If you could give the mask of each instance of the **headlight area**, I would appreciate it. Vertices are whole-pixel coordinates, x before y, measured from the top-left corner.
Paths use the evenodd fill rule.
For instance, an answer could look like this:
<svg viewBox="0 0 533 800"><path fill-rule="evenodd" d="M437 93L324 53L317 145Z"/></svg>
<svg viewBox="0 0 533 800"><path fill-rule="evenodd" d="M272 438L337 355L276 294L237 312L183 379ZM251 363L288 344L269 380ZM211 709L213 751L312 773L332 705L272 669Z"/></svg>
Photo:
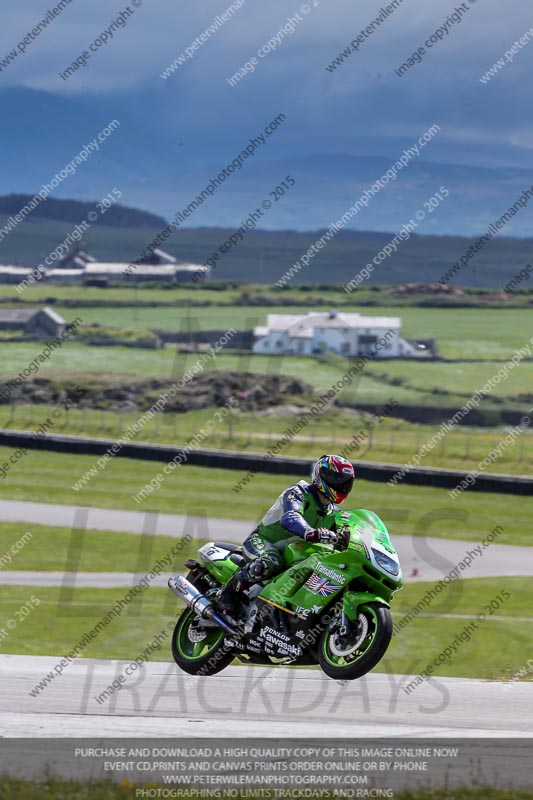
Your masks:
<svg viewBox="0 0 533 800"><path fill-rule="evenodd" d="M400 570L399 564L391 558L380 551L373 548L372 549L373 556L378 566L389 574L393 576L397 576L399 574Z"/></svg>

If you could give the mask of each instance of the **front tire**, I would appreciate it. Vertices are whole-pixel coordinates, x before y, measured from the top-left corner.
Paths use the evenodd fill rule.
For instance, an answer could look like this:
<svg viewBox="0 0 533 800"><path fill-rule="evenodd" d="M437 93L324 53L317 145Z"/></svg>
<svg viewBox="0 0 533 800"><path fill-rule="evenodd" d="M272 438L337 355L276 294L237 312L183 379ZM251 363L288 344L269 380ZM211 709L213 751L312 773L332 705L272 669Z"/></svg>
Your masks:
<svg viewBox="0 0 533 800"><path fill-rule="evenodd" d="M179 617L172 636L172 655L177 665L184 671L191 675L202 676L214 675L227 667L232 661L234 657L232 648L224 643L225 632L219 628L204 628L197 625L199 620L196 614L190 609L186 608Z"/></svg>
<svg viewBox="0 0 533 800"><path fill-rule="evenodd" d="M392 618L389 608L378 603L367 603L359 608L358 618L352 623L353 629L344 639L340 635L340 619L333 622L323 633L318 646L318 658L321 668L329 677L339 680L354 680L369 672L383 657L391 641L393 630Z"/></svg>

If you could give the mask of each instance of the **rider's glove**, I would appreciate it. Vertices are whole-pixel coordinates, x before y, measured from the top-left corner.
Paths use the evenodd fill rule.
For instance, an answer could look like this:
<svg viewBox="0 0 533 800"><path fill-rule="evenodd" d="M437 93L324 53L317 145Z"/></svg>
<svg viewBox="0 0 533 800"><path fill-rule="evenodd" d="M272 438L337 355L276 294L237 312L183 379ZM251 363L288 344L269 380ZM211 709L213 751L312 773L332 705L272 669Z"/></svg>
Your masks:
<svg viewBox="0 0 533 800"><path fill-rule="evenodd" d="M317 542L323 544L329 544L333 545L335 549L342 550L346 549L347 545L346 537L342 533L338 533L325 528L319 528L306 533L306 541Z"/></svg>

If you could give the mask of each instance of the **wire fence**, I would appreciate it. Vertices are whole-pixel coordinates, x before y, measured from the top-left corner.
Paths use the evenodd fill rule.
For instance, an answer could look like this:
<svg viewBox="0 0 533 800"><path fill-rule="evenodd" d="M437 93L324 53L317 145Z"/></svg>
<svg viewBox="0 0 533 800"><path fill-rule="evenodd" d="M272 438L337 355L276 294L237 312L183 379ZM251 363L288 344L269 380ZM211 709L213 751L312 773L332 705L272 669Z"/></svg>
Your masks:
<svg viewBox="0 0 533 800"><path fill-rule="evenodd" d="M343 453L354 461L364 459L404 463L427 442L438 426L416 425L388 417L373 427L369 423L372 415L363 413L359 415L320 417L292 438L284 450L287 454L311 456L319 450ZM204 439L204 447L265 452L298 419L298 415L280 417L268 414L232 411L217 423L213 408L185 413L157 413L143 428L135 440L155 443L184 444L205 428L207 421L209 430ZM0 406L0 428L10 430L28 430L42 436L51 432L116 440L143 414L138 411L117 411L87 408L14 404L10 406ZM503 428L467 429L458 428L445 435L424 459L425 466L463 466L480 460L498 444L504 434ZM512 471L525 474L533 464L533 441L529 430L517 438L513 446L506 448L490 469L494 472Z"/></svg>

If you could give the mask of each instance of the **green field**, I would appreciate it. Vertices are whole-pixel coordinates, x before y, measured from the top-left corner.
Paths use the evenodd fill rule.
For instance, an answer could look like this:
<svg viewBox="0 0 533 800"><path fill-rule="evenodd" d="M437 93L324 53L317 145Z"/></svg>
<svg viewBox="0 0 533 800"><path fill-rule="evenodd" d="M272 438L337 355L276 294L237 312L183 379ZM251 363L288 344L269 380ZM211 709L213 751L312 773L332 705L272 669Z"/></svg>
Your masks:
<svg viewBox="0 0 533 800"><path fill-rule="evenodd" d="M186 363L186 357L177 357L172 349L154 351L140 348L118 347L92 347L67 340L59 350L55 350L51 358L40 367L43 375L67 373L105 373L118 377L130 375L172 377L182 361ZM39 342L7 343L0 343L2 377L6 379L18 374L43 350L44 344ZM195 356L189 356L188 361L192 365Z"/></svg>
<svg viewBox="0 0 533 800"><path fill-rule="evenodd" d="M226 329L231 326L241 329L264 323L268 313L304 313L339 306L344 311L370 315L402 317L402 335L407 338L435 338L443 356L450 358L506 358L528 338L530 309L512 307L490 307L496 296L487 295L487 307L418 307L417 302L429 302L432 298L395 294L392 288L384 287L364 288L348 296L341 288L311 286L302 291L296 287L287 292L274 291L268 286L227 285L189 285L154 289L129 287L100 289L94 287L47 285L30 286L19 296L14 286L3 286L1 302L34 303L52 303L57 311L70 320L79 314L87 325L94 322L121 327L146 327L172 331ZM481 302L482 295L469 293L462 298L449 298L449 302ZM520 296L509 296L507 303L519 302ZM526 303L530 295L522 295L521 302Z"/></svg>
<svg viewBox="0 0 533 800"><path fill-rule="evenodd" d="M350 387L342 392L340 399L349 403L379 403L392 392L399 403L411 406L446 409L457 408L501 368L501 364L528 341L530 309L458 308L396 308L392 306L376 306L370 313L402 317L403 335L409 338L435 338L444 357L462 359L459 363L432 363L410 360L375 362L367 365L357 388ZM58 309L70 320L79 315L85 323L99 322L116 326L151 327L179 331L216 328L222 332L233 326L237 329L265 322L267 313L277 311L301 313L307 309L298 306L248 307L244 305L215 305L204 308L152 307L116 307L100 305L84 308L73 308L59 305ZM160 377L170 379L181 374L194 363L198 355L177 353L175 348L150 350L134 347L92 347L69 340L41 368L43 374L62 380L66 373L95 373L121 379ZM322 359L285 356L269 357L233 353L229 350L220 354L209 367L226 370L246 370L263 374L281 371L308 382L315 388L327 389L348 369L349 361L331 354ZM491 391L484 405L500 412L508 402L520 413L524 413L532 396L533 370L531 361L525 360ZM21 372L42 351L42 342L4 342L0 343L0 373L5 379ZM178 289L181 300L186 295L201 302L200 298L219 302L235 301L235 290L219 291L204 289L198 291ZM83 294L86 302L96 302L106 290L76 287L60 290L71 294L71 300ZM138 290L146 302L161 302L165 293L157 290ZM124 299L134 293L133 289L110 289ZM41 295L48 288L43 286L28 290Z"/></svg>
<svg viewBox="0 0 533 800"><path fill-rule="evenodd" d="M68 572L72 571L87 572L124 572L139 573L148 572L153 564L172 553L173 546L179 546L179 551L167 571L182 570L186 559L196 557L197 551L207 540L195 537L187 540L163 536L143 536L127 533L31 524L2 522L0 526L0 556L10 551L11 547L22 540L23 544L13 556L11 562L4 569L20 571Z"/></svg>
<svg viewBox="0 0 533 800"><path fill-rule="evenodd" d="M71 309L94 305L98 307L109 306L119 310L122 306L147 305L157 305L164 307L182 304L209 303L220 305L231 305L237 303L244 288L235 288L230 284L223 287L199 284L170 285L163 288L148 288L144 286L119 286L104 288L82 285L68 285L41 283L25 287L22 293L17 292L15 285L3 285L0 303L19 302L26 304L50 304L57 307L65 305ZM332 293L333 297L340 297L341 290ZM365 296L371 296L368 291Z"/></svg>
<svg viewBox="0 0 533 800"><path fill-rule="evenodd" d="M357 398L362 402L379 402L393 391L398 402L406 404L460 406L500 369L501 364L491 362L427 363L389 360L381 363L377 361L365 366L361 378L338 395L349 400ZM71 341L64 343L40 369L41 374L60 379L67 373L82 375L89 373L125 379L129 376L175 378L182 374L195 363L199 355L192 353L178 353L175 348L152 350L133 347L111 346L93 347ZM350 368L350 362L340 357L330 356L320 361L312 357L278 356L222 353L212 359L205 369L249 371L261 374L285 373L305 381L318 389L328 389ZM507 380L502 381L490 392L488 402L523 396L520 404L525 405L531 394L533 371L532 362L524 361L509 371ZM7 379L23 371L44 347L40 342L1 342L0 346L2 378Z"/></svg>
<svg viewBox="0 0 533 800"><path fill-rule="evenodd" d="M533 620L533 611L531 607L531 593L529 589L530 578L493 577L489 578L468 578L451 582L435 597L426 609L426 616L439 617L440 614L455 614L476 616L485 611L486 620L490 621L491 616L502 617L510 621L515 617L525 618ZM396 620L408 612L423 598L427 591L433 584L420 582L411 584L407 578L405 587L394 596L393 610ZM490 613L483 606L503 590L507 590L510 596L502 601L500 607ZM398 633L400 640L409 626L421 621L422 616L409 621L407 626Z"/></svg>
<svg viewBox="0 0 533 800"><path fill-rule="evenodd" d="M402 321L402 336L409 339L435 338L443 357L465 359L508 358L529 339L531 309L466 309L404 308L377 306L366 310L361 308L355 303L342 309L347 312L359 312L364 315L400 317ZM226 330L231 327L241 330L265 324L267 313L288 313L299 314L324 308L310 305L306 308L295 306L251 307L241 306L219 306L185 309L175 308L101 307L77 309L59 306L54 308L69 321L80 315L86 324L94 322L122 327L142 327L173 331L198 330Z"/></svg>
<svg viewBox="0 0 533 800"><path fill-rule="evenodd" d="M323 415L311 423L283 447L283 456L315 457L318 449L342 452L354 460L377 461L400 464L408 462L416 451L435 434L437 426L413 424L392 418L379 419L370 414L337 410ZM170 413L157 415L141 429L135 440L176 446L185 445L202 431L202 447L264 454L282 438L285 431L295 424L298 415L277 417L264 413L233 413L217 420L215 408L178 414ZM44 405L0 407L0 429L34 431L45 430L49 433L117 440L140 416L142 412L119 412L74 408L61 415L51 428L48 420L53 420L58 407ZM446 435L434 449L428 452L421 463L426 466L464 470L476 469L482 459L508 435L505 426L479 428L459 426ZM527 475L533 473L533 437L526 433L514 439L513 445L501 449L499 457L487 467L487 472ZM396 399L396 386L390 393Z"/></svg>
<svg viewBox="0 0 533 800"><path fill-rule="evenodd" d="M220 306L239 305L251 307L272 306L324 307L330 305L352 307L360 305L369 307L390 306L397 310L408 307L435 308L488 308L529 307L533 301L533 290L527 281L522 282L512 294L498 293L492 289L464 287L461 294L429 295L423 291L412 293L404 293L396 286L387 284L368 286L363 284L348 294L339 283L321 284L293 285L281 291L271 284L251 284L245 281L216 280L216 274L206 283L185 282L174 284L163 283L131 285L117 284L102 288L82 284L72 285L57 283L33 283L18 293L14 285L4 285L0 303L21 302L27 304L46 303L71 307L98 306L180 306L211 304Z"/></svg>
<svg viewBox="0 0 533 800"><path fill-rule="evenodd" d="M114 603L127 594L128 589L73 589L71 601L66 603L62 587L53 587L0 586L0 601L5 619L17 619L15 612L27 603L34 596L39 604L26 618L19 622L0 643L0 652L27 655L61 655L69 652L78 641L113 607ZM124 608L122 614L111 621L83 650L83 657L112 659L121 658L133 660L153 641L155 635L164 630L169 632L182 608L170 590L161 588L151 588L140 594ZM170 661L170 638L165 649L160 645L151 655L150 660Z"/></svg>
<svg viewBox="0 0 533 800"><path fill-rule="evenodd" d="M435 433L437 424L449 418L501 368L502 363L527 341L529 309L458 308L452 309L402 308L380 305L370 312L402 316L404 336L435 337L445 357L468 359L455 363L408 361L376 362L366 365L361 377L337 395L336 402L342 407L381 406L393 398L405 411L401 411L412 423L388 419L363 441L363 446L348 453L350 457L403 464ZM62 294L63 304L56 307L71 319L79 314L86 322L99 321L116 325L150 326L178 330L251 326L265 320L268 311L302 311L302 306L247 307L243 305L215 305L204 308L103 306L76 308L65 305L69 302L102 302L103 296L124 302L165 302L165 291L124 289L99 290L89 287L53 287L54 297ZM152 350L130 347L92 347L68 340L41 368L41 374L61 384L68 378L87 384L93 375L114 385L126 386L139 379L176 379L197 361L197 353L178 353L175 348ZM516 420L533 408L533 371L531 362L524 361L499 383L480 404L481 416L472 421L489 427L479 429L459 427L424 459L424 465L471 470L506 436L502 414L512 411ZM206 369L253 372L262 375L282 372L306 382L317 391L329 389L349 367L351 362L331 354L318 360L314 358L254 356L227 351L213 359ZM249 409L214 427L205 444L217 448L264 453L295 418L262 416ZM342 450L361 430L359 418L351 412L325 414L284 450L286 454L313 457L317 448ZM141 414L135 411L118 414L74 408L58 422L55 432L114 439ZM213 417L211 409L179 415L167 414L146 426L138 439L184 445ZM532 474L532 436L524 434L488 467L488 471L525 475ZM18 374L41 352L42 343L1 343L0 371L5 378ZM30 409L22 407L0 408L0 428L33 430L51 415L50 407L37 405ZM192 301L225 304L238 301L240 289L176 289L166 294L166 302ZM52 287L40 286L27 290L32 300L45 296ZM311 406L311 397L300 396L303 405Z"/></svg>
<svg viewBox="0 0 533 800"><path fill-rule="evenodd" d="M470 640L461 643L456 652L434 670L435 677L456 676L498 680L512 677L520 667L528 661L533 645L533 628L530 621L514 618L531 617L529 598L530 578L490 578L461 581L462 597L453 607L454 614L465 614L461 619L436 615L430 618L416 618L398 635L394 636L388 651L375 670L400 675L416 675L451 642L503 588L512 596L493 620L489 615L471 635ZM74 589L67 603L60 587L35 587L34 591L25 586L0 586L0 600L6 619L15 618L15 614L33 595L40 603L0 643L0 652L33 655L60 655L69 652L87 630L106 614L116 601L127 594L127 589ZM182 607L168 589L150 587L139 595L84 648L82 657L132 660L147 647L157 633L171 630L176 617ZM393 618L398 619L403 609L410 608L433 584L418 583L404 588L397 596L401 603L393 602ZM172 661L169 640L168 647L164 644L149 656L151 661Z"/></svg>
<svg viewBox="0 0 533 800"><path fill-rule="evenodd" d="M393 641L385 657L383 667L396 674L419 674L449 645L456 640L456 650L443 664L433 667L433 674L440 677L454 675L492 680L510 679L527 662L527 658L520 663L515 661L515 654L530 652L533 645L530 578L501 577L468 579L451 583L428 607L425 614L414 618L393 637ZM408 584L395 596L392 608L394 621L401 619L403 614L410 611L435 584L424 583ZM464 633L462 639L455 639L474 622L474 627ZM477 621L480 614L485 614L484 620ZM502 596L507 598L499 602L495 599Z"/></svg>
<svg viewBox="0 0 533 800"><path fill-rule="evenodd" d="M382 380L392 384L394 393L398 388L413 389L427 401L427 393L434 395L457 392L466 397L472 396L498 371L501 365L486 361L450 363L434 362L430 363L389 361L382 365L375 362L364 370L370 376L383 376ZM505 399L526 400L525 394L533 401L533 363L525 361L519 364L516 368L509 370L507 377L494 387L490 393L491 398ZM407 382L399 387L394 385L394 380L402 377Z"/></svg>
<svg viewBox="0 0 533 800"><path fill-rule="evenodd" d="M413 303L413 297L397 294L394 287L361 287L348 294L343 290L341 285L314 285L302 287L293 286L289 291L282 291L268 284L261 285L239 282L210 280L206 282L160 283L116 284L103 288L86 285L50 282L34 283L24 287L23 292L18 292L15 285L6 284L2 288L1 304L12 302L27 304L46 303L57 306L73 307L108 306L116 307L147 306L157 305L162 307L206 305L210 304L218 306L293 305L298 306L315 304L322 306L328 302L349 306L359 303L376 305L385 303L397 306L407 306ZM468 304L497 302L490 289L480 290L467 290L461 301ZM518 293L516 302L527 304L530 292L524 283L525 293ZM504 307L513 300L511 295L507 301L499 300L499 306Z"/></svg>
<svg viewBox="0 0 533 800"><path fill-rule="evenodd" d="M202 468L183 465L164 481L159 489L139 504L133 498L144 485L152 481L161 468L157 463L118 458L111 460L106 470L98 472L80 492L71 487L96 463L95 457L31 451L0 482L0 497L5 499L135 510L245 520L255 523L271 505L273 501L297 477L260 474L238 494L232 491L244 474L231 470ZM393 534L426 535L471 541L481 539L497 525L502 525L504 532L497 540L503 544L531 545L530 520L530 500L526 497L464 491L455 501L450 499L446 490L400 484L392 487L387 484L359 480L350 499L350 508L364 507L372 509L383 518ZM14 451L0 447L0 464Z"/></svg>

